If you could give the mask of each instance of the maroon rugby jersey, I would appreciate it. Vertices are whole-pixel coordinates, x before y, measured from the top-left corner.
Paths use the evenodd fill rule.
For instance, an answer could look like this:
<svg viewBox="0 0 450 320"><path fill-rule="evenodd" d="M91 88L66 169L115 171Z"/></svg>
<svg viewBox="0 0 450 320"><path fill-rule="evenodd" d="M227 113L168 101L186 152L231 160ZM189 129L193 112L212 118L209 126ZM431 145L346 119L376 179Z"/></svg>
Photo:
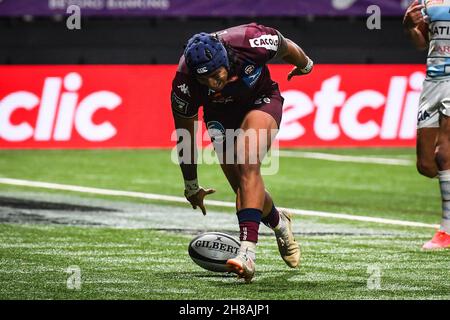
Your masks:
<svg viewBox="0 0 450 320"><path fill-rule="evenodd" d="M266 63L276 55L279 47L283 42L283 36L275 29L254 23L234 27L216 32L225 45L231 48L236 59L235 67L230 76L237 75L239 79L226 85L220 92L215 92L204 85L201 85L189 71L182 55L180 59L176 75L172 83L172 92L171 96L173 112L182 117L190 118L197 115L199 107L220 109L233 108L246 108L253 104L256 98L271 90L275 84L271 78Z"/></svg>

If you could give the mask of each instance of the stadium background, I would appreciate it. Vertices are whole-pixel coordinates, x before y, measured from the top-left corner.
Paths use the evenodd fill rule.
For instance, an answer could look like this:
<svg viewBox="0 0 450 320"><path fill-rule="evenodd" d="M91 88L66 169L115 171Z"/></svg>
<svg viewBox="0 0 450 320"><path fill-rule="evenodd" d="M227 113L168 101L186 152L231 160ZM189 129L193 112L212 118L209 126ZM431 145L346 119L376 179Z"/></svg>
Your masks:
<svg viewBox="0 0 450 320"><path fill-rule="evenodd" d="M60 147L170 147L172 143L169 138L172 129L169 108L170 83L184 44L191 35L202 30L213 31L253 21L277 28L286 36L303 46L318 66L310 77L290 82L286 81L287 66L272 66L273 78L280 84L286 100L284 124L279 135L282 146L414 146L416 108L424 69L423 64L425 53L415 51L404 34L399 17L403 9L400 2L393 6L394 1L379 1L381 29L369 30L367 25L369 1L358 1L345 10L325 6L326 1L316 6L292 5L296 1L283 1L279 7L269 1L252 4L252 16L247 16L249 2L229 4L225 1L204 2L201 10L195 1L177 9L182 16L174 16L177 0L166 10L88 10L95 4L109 2L95 1L80 1L82 22L80 30L69 30L66 26L66 10L52 8L64 7L64 1L48 1L47 10L38 6L24 6L17 2L13 5L3 1L3 15L12 14L1 19L2 47L0 61L4 66L31 65L27 68L9 67L1 71L9 80L0 87L0 95L4 98L20 91L32 92L35 101L25 108L10 105L8 113L2 112L6 122L0 130L0 147ZM74 121L75 128L58 129L58 124L83 117L77 111L82 100L92 93L108 90L117 99L107 106L86 106L84 120ZM61 106L59 95L68 89L60 82L69 74L75 77L75 92L78 96L74 106ZM46 79L54 84L49 91L62 91L52 94L45 90ZM99 124L110 119L109 128L96 127L90 123ZM167 5L165 1L149 1L154 4ZM414 97L407 97L410 92L417 93ZM160 127L149 127L148 121ZM290 6L294 7L290 13L285 11ZM406 68L405 64L420 64ZM390 64L383 68L378 64Z"/></svg>
<svg viewBox="0 0 450 320"><path fill-rule="evenodd" d="M0 269L1 299L96 299L100 298L157 299L395 299L450 298L448 256L420 252L420 245L430 237L440 218L437 184L418 176L414 168L415 121L426 53L416 51L402 30L401 19L408 1L382 0L331 1L257 1L116 1L145 7L125 10L89 9L115 1L35 1L2 0L0 4L0 218L2 263ZM236 286L230 277L205 273L190 261L185 249L193 235L205 231L222 231L236 235L232 194L217 166L199 167L201 182L221 191L211 197L208 216L202 220L199 213L188 209L181 192L182 184L179 168L170 161L172 122L170 112L170 84L186 40L196 32L217 30L253 21L276 28L304 48L316 64L313 74L286 82L285 77L290 68L276 60L269 66L286 99L280 146L291 148L280 158L280 173L265 180L280 206L293 208L299 216L295 231L304 248L304 265L298 273L289 272L276 259L276 247L268 230L262 230L260 263L254 289ZM72 3L81 5L81 30L67 29L65 7ZM381 29L367 29L368 7L374 3L381 8ZM79 265L83 276L82 290L69 288L68 272ZM382 273L381 287L376 286L376 277ZM369 285L375 275L375 289Z"/></svg>

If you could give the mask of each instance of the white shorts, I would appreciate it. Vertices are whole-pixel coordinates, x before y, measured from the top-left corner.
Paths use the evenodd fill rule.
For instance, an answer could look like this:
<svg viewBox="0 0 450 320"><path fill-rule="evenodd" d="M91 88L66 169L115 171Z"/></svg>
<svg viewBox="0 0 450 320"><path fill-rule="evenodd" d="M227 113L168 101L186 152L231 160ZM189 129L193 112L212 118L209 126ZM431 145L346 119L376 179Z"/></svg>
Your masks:
<svg viewBox="0 0 450 320"><path fill-rule="evenodd" d="M425 80L423 83L423 88L420 97L419 104L419 108L417 120L417 129L439 127L439 122L440 114L450 116L450 80L436 81Z"/></svg>

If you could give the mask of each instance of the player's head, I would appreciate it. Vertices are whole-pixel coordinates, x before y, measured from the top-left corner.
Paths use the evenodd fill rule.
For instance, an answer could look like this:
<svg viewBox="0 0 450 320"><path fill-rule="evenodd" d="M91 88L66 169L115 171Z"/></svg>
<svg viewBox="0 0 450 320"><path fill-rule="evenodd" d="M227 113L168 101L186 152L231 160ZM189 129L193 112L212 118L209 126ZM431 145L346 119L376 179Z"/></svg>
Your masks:
<svg viewBox="0 0 450 320"><path fill-rule="evenodd" d="M195 75L198 80L212 89L219 89L223 87L221 82L225 81L228 78L229 62L227 50L217 36L202 32L203 33L196 34L188 40L184 53L185 61L191 73Z"/></svg>

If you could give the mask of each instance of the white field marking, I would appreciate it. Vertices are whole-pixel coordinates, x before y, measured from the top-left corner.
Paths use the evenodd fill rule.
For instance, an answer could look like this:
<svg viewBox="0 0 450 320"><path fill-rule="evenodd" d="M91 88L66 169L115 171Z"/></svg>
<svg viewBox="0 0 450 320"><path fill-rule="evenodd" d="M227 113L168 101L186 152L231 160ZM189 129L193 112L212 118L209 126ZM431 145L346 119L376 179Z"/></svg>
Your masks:
<svg viewBox="0 0 450 320"><path fill-rule="evenodd" d="M183 203L187 201L184 197L172 196L157 194L106 189L69 185L43 182L5 178L0 178L0 184L50 189L55 190L61 190L113 196L120 196L145 199L154 200ZM429 224L418 222L380 218L347 214L343 213L334 213L319 211L308 210L289 208L284 208L280 207L279 209L285 209L297 215L320 217L377 223L395 225L414 227L439 228L439 225ZM206 205L222 207L228 207L235 208L235 203L231 202L212 200L205 200L204 202Z"/></svg>
<svg viewBox="0 0 450 320"><path fill-rule="evenodd" d="M282 157L304 158L324 160L342 162L365 163L376 164L391 165L408 166L414 165L413 161L405 159L401 159L385 158L365 156L358 156L342 155L323 153L311 152L289 151L284 150L280 150L278 154Z"/></svg>

